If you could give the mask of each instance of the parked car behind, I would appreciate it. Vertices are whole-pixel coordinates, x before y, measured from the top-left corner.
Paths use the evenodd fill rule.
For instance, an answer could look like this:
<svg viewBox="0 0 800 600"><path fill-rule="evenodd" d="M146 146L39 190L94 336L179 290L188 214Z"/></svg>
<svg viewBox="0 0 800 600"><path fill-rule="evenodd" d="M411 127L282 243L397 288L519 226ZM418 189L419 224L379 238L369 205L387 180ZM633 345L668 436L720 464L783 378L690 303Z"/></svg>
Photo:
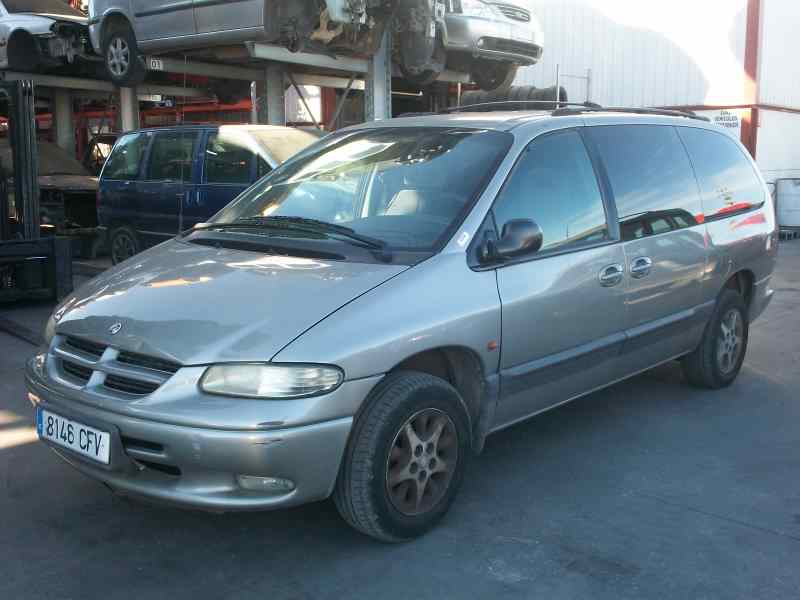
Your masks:
<svg viewBox="0 0 800 600"><path fill-rule="evenodd" d="M0 69L10 69L22 71L32 71L44 68L51 68L73 63L78 59L96 59L89 41L88 21L85 15L70 6L62 0L0 0Z"/></svg>
<svg viewBox="0 0 800 600"><path fill-rule="evenodd" d="M139 130L123 135L116 143L101 173L98 206L99 223L108 238L112 262L116 264L151 246L174 236L181 231L209 218L241 193L253 182L268 173L289 157L317 140L317 135L294 128L250 125L235 125L223 126L201 125Z"/></svg>
<svg viewBox="0 0 800 600"><path fill-rule="evenodd" d="M160 53L186 49L207 50L216 46L261 42L282 45L293 51L371 55L377 50L389 21L393 22L395 58L405 76L417 83L426 84L436 79L446 66L470 73L479 87L488 90L510 85L519 66L537 63L542 53L542 31L536 18L529 9L512 0L501 2L477 0L376 0L369 2L352 2L348 0L240 0L233 5L227 2L181 2L165 3L154 0L94 0L90 4L91 39L95 51L104 58L109 78L118 85L132 85L142 80L146 72L141 53ZM224 87L214 84L222 102L235 101L230 93L246 87L228 82Z"/></svg>
<svg viewBox="0 0 800 600"><path fill-rule="evenodd" d="M65 300L47 324L45 348L27 364L26 377L41 437L73 466L122 493L211 510L256 510L290 506L332 496L342 516L358 530L385 541L405 540L428 531L448 510L464 477L469 454L480 450L488 434L665 362L681 359L688 382L701 388L722 389L736 379L747 351L749 326L769 305L778 240L774 206L760 173L742 145L722 129L697 118L596 111L584 108L546 113L451 114L382 121L335 133L272 172L205 224L112 269Z"/></svg>

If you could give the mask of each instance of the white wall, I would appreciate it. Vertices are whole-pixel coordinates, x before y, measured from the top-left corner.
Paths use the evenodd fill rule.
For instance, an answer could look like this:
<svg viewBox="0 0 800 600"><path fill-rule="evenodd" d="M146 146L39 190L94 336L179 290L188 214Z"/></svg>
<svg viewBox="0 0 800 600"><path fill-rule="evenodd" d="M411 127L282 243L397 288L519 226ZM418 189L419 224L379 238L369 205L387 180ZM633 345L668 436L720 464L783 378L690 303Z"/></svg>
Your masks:
<svg viewBox="0 0 800 600"><path fill-rule="evenodd" d="M761 110L759 118L760 122L756 154L756 161L768 182L778 178L800 177L800 114L794 114L785 112Z"/></svg>
<svg viewBox="0 0 800 600"><path fill-rule="evenodd" d="M762 31L759 55L760 63L759 68L760 102L800 109L800 0L762 0Z"/></svg>
<svg viewBox="0 0 800 600"><path fill-rule="evenodd" d="M666 2L655 0L528 0L529 5L542 23L545 39L544 57L539 64L521 70L516 85L554 86L556 64L560 64L564 75L585 75L587 69L592 68L591 100L608 105L649 106L727 105L743 103L745 86L744 57L747 0L673 0ZM561 79L572 100L586 100L586 82L567 78ZM782 0L799 4L797 0Z"/></svg>

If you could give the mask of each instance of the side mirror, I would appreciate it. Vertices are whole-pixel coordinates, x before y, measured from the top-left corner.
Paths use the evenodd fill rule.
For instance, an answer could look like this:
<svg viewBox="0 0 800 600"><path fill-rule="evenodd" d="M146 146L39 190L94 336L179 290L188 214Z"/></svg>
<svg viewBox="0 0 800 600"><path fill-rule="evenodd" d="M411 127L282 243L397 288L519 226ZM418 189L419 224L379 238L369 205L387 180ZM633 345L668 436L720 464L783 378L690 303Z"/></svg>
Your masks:
<svg viewBox="0 0 800 600"><path fill-rule="evenodd" d="M543 242L543 232L535 221L528 219L514 219L506 223L503 227L501 236L499 240L486 240L481 249L481 262L490 262L498 260L511 259L534 254L541 249Z"/></svg>

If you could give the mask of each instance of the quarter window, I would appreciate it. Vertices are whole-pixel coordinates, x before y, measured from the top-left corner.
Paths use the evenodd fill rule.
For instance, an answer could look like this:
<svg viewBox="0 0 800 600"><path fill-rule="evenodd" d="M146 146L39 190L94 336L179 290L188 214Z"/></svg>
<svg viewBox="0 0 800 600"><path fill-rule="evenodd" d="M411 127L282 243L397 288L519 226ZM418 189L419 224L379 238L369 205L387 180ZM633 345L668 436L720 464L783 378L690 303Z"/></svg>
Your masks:
<svg viewBox="0 0 800 600"><path fill-rule="evenodd" d="M702 204L706 220L713 220L761 206L765 200L764 191L751 163L735 142L723 134L696 128L679 128L679 133L687 148L699 180L702 193Z"/></svg>
<svg viewBox="0 0 800 600"><path fill-rule="evenodd" d="M148 179L152 181L176 181L191 182L195 152L198 137L196 133L176 132L165 132L156 135L151 149L148 168Z"/></svg>
<svg viewBox="0 0 800 600"><path fill-rule="evenodd" d="M253 153L246 146L235 139L223 139L216 132L208 137L204 158L205 166L205 177L207 183L229 184L250 184Z"/></svg>
<svg viewBox="0 0 800 600"><path fill-rule="evenodd" d="M697 183L691 164L675 128L668 126L645 125L587 126L587 134L597 147L606 168L615 199L623 240L630 240L663 233L695 225L700 221L702 211Z"/></svg>
<svg viewBox="0 0 800 600"><path fill-rule="evenodd" d="M500 233L507 222L514 219L529 219L535 221L543 231L543 244L540 252L557 251L599 242L609 238L606 215L601 193L592 164L580 135L572 130L549 135L534 141L525 151L495 202L494 213Z"/></svg>
<svg viewBox="0 0 800 600"><path fill-rule="evenodd" d="M142 158L150 136L143 133L137 133L124 136L118 140L105 166L103 173L103 179L130 181L138 178Z"/></svg>

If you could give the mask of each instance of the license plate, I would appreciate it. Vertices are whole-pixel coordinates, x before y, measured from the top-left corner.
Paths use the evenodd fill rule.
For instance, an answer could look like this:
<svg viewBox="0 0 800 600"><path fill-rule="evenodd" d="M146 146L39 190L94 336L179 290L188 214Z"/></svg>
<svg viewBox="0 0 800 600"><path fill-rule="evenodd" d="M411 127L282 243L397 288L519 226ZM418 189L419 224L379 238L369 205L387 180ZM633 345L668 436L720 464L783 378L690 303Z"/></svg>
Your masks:
<svg viewBox="0 0 800 600"><path fill-rule="evenodd" d="M111 435L107 432L101 431L51 412L40 407L37 411L37 430L39 437L71 450L90 459L108 465L110 458Z"/></svg>

